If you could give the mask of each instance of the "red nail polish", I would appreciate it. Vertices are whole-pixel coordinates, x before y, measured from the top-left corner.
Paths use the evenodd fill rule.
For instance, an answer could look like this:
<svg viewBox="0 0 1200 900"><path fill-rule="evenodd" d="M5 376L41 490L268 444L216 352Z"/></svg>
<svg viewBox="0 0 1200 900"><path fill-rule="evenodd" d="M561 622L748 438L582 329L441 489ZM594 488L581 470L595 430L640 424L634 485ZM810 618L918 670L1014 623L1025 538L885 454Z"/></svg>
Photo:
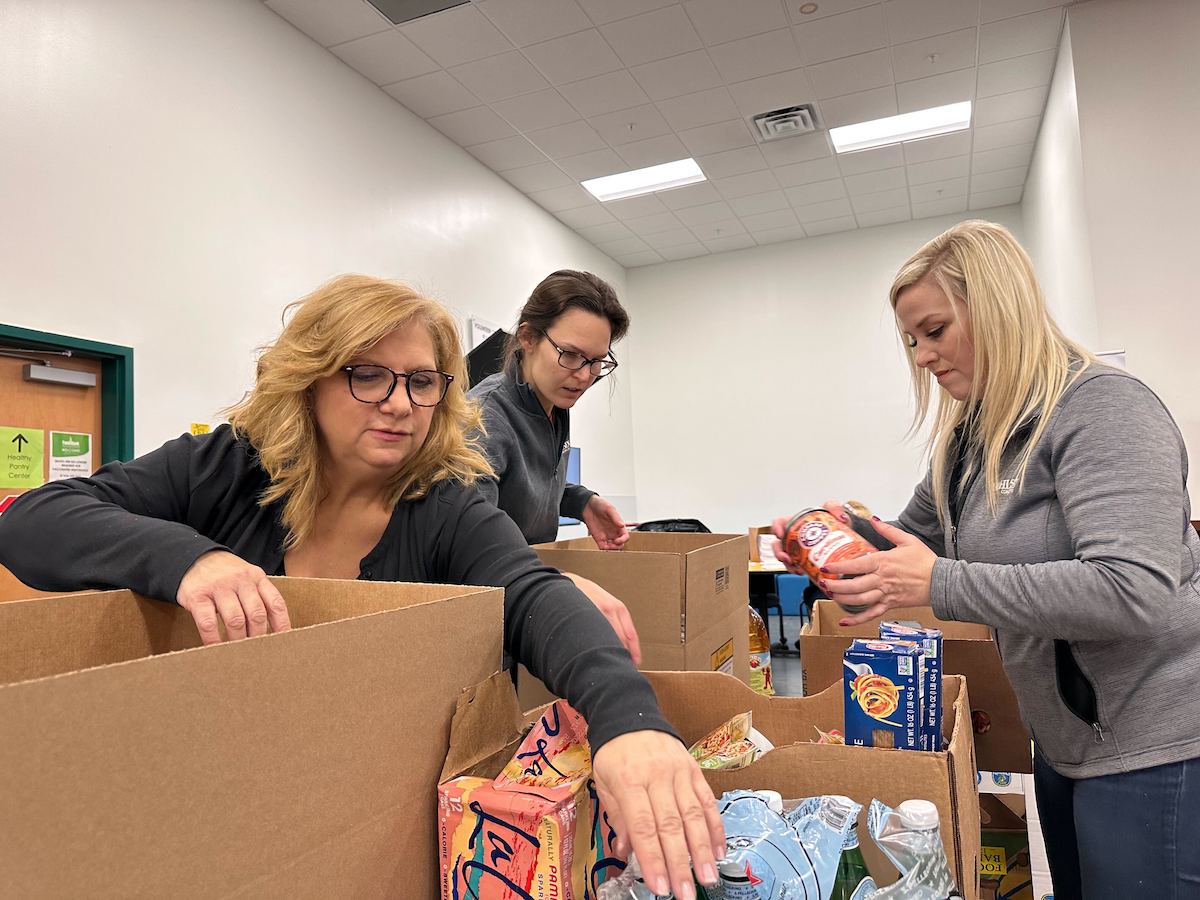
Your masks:
<svg viewBox="0 0 1200 900"><path fill-rule="evenodd" d="M872 521L875 522L879 522L883 521L877 516L872 515Z"/></svg>
<svg viewBox="0 0 1200 900"><path fill-rule="evenodd" d="M826 567L822 567L819 571L823 574L830 574L830 570Z"/></svg>

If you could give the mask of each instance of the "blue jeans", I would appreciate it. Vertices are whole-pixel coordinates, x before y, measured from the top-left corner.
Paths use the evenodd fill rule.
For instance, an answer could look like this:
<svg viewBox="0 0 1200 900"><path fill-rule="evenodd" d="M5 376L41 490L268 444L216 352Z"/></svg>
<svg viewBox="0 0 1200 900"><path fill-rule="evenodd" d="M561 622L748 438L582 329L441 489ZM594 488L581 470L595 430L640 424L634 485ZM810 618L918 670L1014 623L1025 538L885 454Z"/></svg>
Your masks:
<svg viewBox="0 0 1200 900"><path fill-rule="evenodd" d="M1035 790L1056 900L1200 900L1200 758L1138 771L1076 780L1056 773L1038 752L1034 761Z"/></svg>

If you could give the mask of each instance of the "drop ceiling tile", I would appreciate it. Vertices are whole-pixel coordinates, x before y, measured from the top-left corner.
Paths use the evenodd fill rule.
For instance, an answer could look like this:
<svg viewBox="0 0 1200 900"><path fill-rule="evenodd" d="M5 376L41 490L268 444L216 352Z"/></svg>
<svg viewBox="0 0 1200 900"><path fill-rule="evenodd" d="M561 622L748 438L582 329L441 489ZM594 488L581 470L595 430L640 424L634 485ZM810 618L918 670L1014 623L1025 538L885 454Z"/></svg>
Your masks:
<svg viewBox="0 0 1200 900"><path fill-rule="evenodd" d="M519 47L542 42L589 28L592 23L574 0L475 0L475 6Z"/></svg>
<svg viewBox="0 0 1200 900"><path fill-rule="evenodd" d="M977 29L969 28L958 31L893 46L892 50L895 73L898 81L910 81L941 74L963 68L973 68L976 64L976 55L978 38Z"/></svg>
<svg viewBox="0 0 1200 900"><path fill-rule="evenodd" d="M521 132L528 132L568 123L579 118L578 112L554 89L546 89L514 98L493 102L490 107Z"/></svg>
<svg viewBox="0 0 1200 900"><path fill-rule="evenodd" d="M913 164L907 167L909 185L917 185L949 180L954 178L965 177L969 174L969 166L970 158L966 156L959 156Z"/></svg>
<svg viewBox="0 0 1200 900"><path fill-rule="evenodd" d="M848 193L854 196L894 189L907 187L906 174L904 168L893 168L846 177L845 181Z"/></svg>
<svg viewBox="0 0 1200 900"><path fill-rule="evenodd" d="M504 178L520 190L527 193L570 185L574 183L558 166L550 162L508 170L501 173Z"/></svg>
<svg viewBox="0 0 1200 900"><path fill-rule="evenodd" d="M860 227L864 228L896 223L911 220L910 206L906 205L882 210L856 213L856 217Z"/></svg>
<svg viewBox="0 0 1200 900"><path fill-rule="evenodd" d="M678 136L688 149L691 156L696 157L754 145L754 141L744 122L740 118L734 120L678 132Z"/></svg>
<svg viewBox="0 0 1200 900"><path fill-rule="evenodd" d="M960 177L943 181L933 182L912 186L909 190L910 200L914 203L929 203L940 202L959 197L965 198L968 192L968 178Z"/></svg>
<svg viewBox="0 0 1200 900"><path fill-rule="evenodd" d="M891 85L894 81L890 50L885 49L843 58L805 68L812 83L817 99L825 99Z"/></svg>
<svg viewBox="0 0 1200 900"><path fill-rule="evenodd" d="M736 218L731 207L724 200L699 206L677 210L676 215L684 224L694 229L695 227L715 222L719 222Z"/></svg>
<svg viewBox="0 0 1200 900"><path fill-rule="evenodd" d="M746 234L746 229L738 219L728 219L715 222L691 226L691 230L701 241L706 242L733 235Z"/></svg>
<svg viewBox="0 0 1200 900"><path fill-rule="evenodd" d="M666 8L603 25L600 30L608 43L627 66L634 66L684 53L702 48L701 41L684 12L682 6L672 6Z"/></svg>
<svg viewBox="0 0 1200 900"><path fill-rule="evenodd" d="M627 18L667 6L677 2L677 0L577 0L594 23L601 24L620 19Z"/></svg>
<svg viewBox="0 0 1200 900"><path fill-rule="evenodd" d="M683 225L672 212L661 212L647 216L625 220L625 224L630 228L632 232L644 238L648 238L655 235L681 229Z"/></svg>
<svg viewBox="0 0 1200 900"><path fill-rule="evenodd" d="M487 107L478 107L474 109L466 110L435 117L427 120L431 125L461 146L470 146L514 135L514 129L491 109Z"/></svg>
<svg viewBox="0 0 1200 900"><path fill-rule="evenodd" d="M595 205L595 198L584 189L576 185L572 185L543 191L529 193L530 198L547 210L555 213L580 207Z"/></svg>
<svg viewBox="0 0 1200 900"><path fill-rule="evenodd" d="M769 164L774 167L806 162L831 157L832 152L826 131L820 131L809 134L793 136L763 143L760 147L762 154Z"/></svg>
<svg viewBox="0 0 1200 900"><path fill-rule="evenodd" d="M985 151L1018 144L1035 143L1041 120L1039 116L975 128L973 146L975 152Z"/></svg>
<svg viewBox="0 0 1200 900"><path fill-rule="evenodd" d="M678 132L724 122L733 119L741 119L726 88L720 87L713 89L692 93L658 102L657 107L674 130Z"/></svg>
<svg viewBox="0 0 1200 900"><path fill-rule="evenodd" d="M555 213L556 217L573 229L589 226L617 222L616 218L597 202L595 205L566 210Z"/></svg>
<svg viewBox="0 0 1200 900"><path fill-rule="evenodd" d="M981 21L985 23L1013 17L1052 7L1061 6L1073 0L988 0L982 5L981 16Z"/></svg>
<svg viewBox="0 0 1200 900"><path fill-rule="evenodd" d="M693 242L688 244L661 249L659 252L666 260L676 261L708 255L709 251L704 245L695 241L693 236Z"/></svg>
<svg viewBox="0 0 1200 900"><path fill-rule="evenodd" d="M615 256L616 261L626 268L633 268L660 263L665 259L658 253L652 250L629 254L623 254Z"/></svg>
<svg viewBox="0 0 1200 900"><path fill-rule="evenodd" d="M1023 166L1016 168L1006 169L983 173L974 174L971 179L971 191L975 194L1007 188L1020 187L1024 185L1029 167Z"/></svg>
<svg viewBox="0 0 1200 900"><path fill-rule="evenodd" d="M581 226L574 230L593 243L608 242L637 237L624 223L617 221L589 226Z"/></svg>
<svg viewBox="0 0 1200 900"><path fill-rule="evenodd" d="M440 65L447 68L513 49L512 42L506 37L472 4L465 4L444 11L423 17L400 26L400 31Z"/></svg>
<svg viewBox="0 0 1200 900"><path fill-rule="evenodd" d="M589 122L608 143L619 150L621 145L670 134L671 128L655 107L649 104L589 118Z"/></svg>
<svg viewBox="0 0 1200 900"><path fill-rule="evenodd" d="M732 236L719 236L711 240L704 241L706 247L713 253L728 252L753 247L757 244L750 234L740 234Z"/></svg>
<svg viewBox="0 0 1200 900"><path fill-rule="evenodd" d="M794 207L810 207L816 204L820 204L846 198L845 183L840 179L830 180L787 188L784 193Z"/></svg>
<svg viewBox="0 0 1200 900"><path fill-rule="evenodd" d="M839 14L867 6L877 5L880 0L823 0L819 3L811 4L818 8L808 13L800 13L800 7L808 5L808 0L785 0L785 4L792 22L798 24L814 21L820 18Z"/></svg>
<svg viewBox="0 0 1200 900"><path fill-rule="evenodd" d="M841 177L836 160L830 157L817 160L775 167L772 170L781 184L786 187L794 186Z"/></svg>
<svg viewBox="0 0 1200 900"><path fill-rule="evenodd" d="M969 209L974 210L991 208L1019 203L1023 192L1023 187L1019 186L977 193L973 192L970 196Z"/></svg>
<svg viewBox="0 0 1200 900"><path fill-rule="evenodd" d="M1048 90L1048 84L1023 90L988 97L977 100L973 112L973 124L977 127L1037 116L1041 116L1045 107Z"/></svg>
<svg viewBox="0 0 1200 900"><path fill-rule="evenodd" d="M790 204L782 191L777 188L763 193L732 198L728 201L735 214L744 219L749 216L772 212L790 208Z"/></svg>
<svg viewBox="0 0 1200 900"><path fill-rule="evenodd" d="M466 147L467 151L489 167L498 172L546 162L546 156L523 136L514 136Z"/></svg>
<svg viewBox="0 0 1200 900"><path fill-rule="evenodd" d="M519 51L505 53L461 65L448 70L455 78L487 103L506 99L546 88L549 84Z"/></svg>
<svg viewBox="0 0 1200 900"><path fill-rule="evenodd" d="M885 0L884 9L888 32L893 43L903 43L975 26L978 21L980 10L980 0Z"/></svg>
<svg viewBox="0 0 1200 900"><path fill-rule="evenodd" d="M596 242L597 247L610 255L622 255L652 250L642 239L635 236L611 241Z"/></svg>
<svg viewBox="0 0 1200 900"><path fill-rule="evenodd" d="M893 86L889 86L820 101L821 121L825 128L831 128L889 117L897 114L896 90Z"/></svg>
<svg viewBox="0 0 1200 900"><path fill-rule="evenodd" d="M814 101L813 87L805 69L796 69L787 72L761 77L729 86L729 91L742 115L747 117L766 112Z"/></svg>
<svg viewBox="0 0 1200 900"><path fill-rule="evenodd" d="M1024 145L1015 145L979 152L973 155L971 169L973 174L979 174L1013 168L1026 167L1031 163L1035 144L1026 144Z"/></svg>
<svg viewBox="0 0 1200 900"><path fill-rule="evenodd" d="M268 0L266 5L279 15L291 23L323 47L328 47L390 29L393 24L365 0Z"/></svg>
<svg viewBox="0 0 1200 900"><path fill-rule="evenodd" d="M728 0L686 0L685 9L696 29L706 44L712 45L786 27L788 19L780 3L775 0L739 0L735 3Z"/></svg>
<svg viewBox="0 0 1200 900"><path fill-rule="evenodd" d="M622 68L622 64L596 29L591 29L524 48L524 53L552 84L559 85L577 81L614 71Z"/></svg>
<svg viewBox="0 0 1200 900"><path fill-rule="evenodd" d="M786 28L710 47L708 52L721 75L727 83L735 83L799 68L803 65L792 35Z"/></svg>
<svg viewBox="0 0 1200 900"><path fill-rule="evenodd" d="M686 158L690 155L687 149L675 135L670 134L621 145L618 152L631 168L642 168Z"/></svg>
<svg viewBox="0 0 1200 900"><path fill-rule="evenodd" d="M480 100L447 72L440 70L431 73L385 86L384 90L416 115L427 118L480 106Z"/></svg>
<svg viewBox="0 0 1200 900"><path fill-rule="evenodd" d="M899 112L904 113L954 103L971 100L975 95L976 87L976 69L969 68L911 81L900 82L896 86Z"/></svg>
<svg viewBox="0 0 1200 900"><path fill-rule="evenodd" d="M779 228L798 225L798 220L791 209L780 210L742 216L741 220L744 226L751 231Z"/></svg>
<svg viewBox="0 0 1200 900"><path fill-rule="evenodd" d="M649 245L657 250L661 250L695 242L696 238L689 229L680 226L671 230L648 235L644 238Z"/></svg>
<svg viewBox="0 0 1200 900"><path fill-rule="evenodd" d="M968 154L971 149L972 131L968 129L959 132L915 141L906 142L902 145L904 158L907 163L912 164Z"/></svg>
<svg viewBox="0 0 1200 900"><path fill-rule="evenodd" d="M857 227L857 222L853 215L846 215L835 218L804 223L805 230L810 237L852 230Z"/></svg>
<svg viewBox="0 0 1200 900"><path fill-rule="evenodd" d="M429 73L438 69L438 64L414 45L404 34L394 30L384 32L346 42L331 48L331 52L377 85L384 85Z"/></svg>
<svg viewBox="0 0 1200 900"><path fill-rule="evenodd" d="M984 64L1041 51L1057 51L1064 21L1064 12L1060 7L983 25L980 29L979 46L979 63Z"/></svg>
<svg viewBox="0 0 1200 900"><path fill-rule="evenodd" d="M629 71L653 101L662 100L677 96L720 86L723 81L705 50L697 50L667 59L655 61L634 67Z"/></svg>
<svg viewBox="0 0 1200 900"><path fill-rule="evenodd" d="M721 197L713 185L705 182L661 192L657 194L665 205L670 209L675 211L720 201Z"/></svg>
<svg viewBox="0 0 1200 900"><path fill-rule="evenodd" d="M978 68L978 97L982 98L1050 84L1057 54L1057 50L1046 50L1041 52L982 65Z"/></svg>
<svg viewBox="0 0 1200 900"><path fill-rule="evenodd" d="M900 145L891 145L869 150L837 155L836 159L842 175L849 176L896 167L904 165L903 154Z"/></svg>
<svg viewBox="0 0 1200 900"><path fill-rule="evenodd" d="M882 7L870 6L849 12L796 25L793 30L804 63L809 66L886 47L887 43Z"/></svg>
<svg viewBox="0 0 1200 900"><path fill-rule="evenodd" d="M571 123L529 132L526 137L552 158L558 159L604 148L606 144L590 125L582 121L576 121Z"/></svg>
<svg viewBox="0 0 1200 900"><path fill-rule="evenodd" d="M961 196L924 203L913 202L912 206L914 219L926 218L966 212L968 203L967 196Z"/></svg>
<svg viewBox="0 0 1200 900"><path fill-rule="evenodd" d="M720 193L732 203L734 199L762 193L766 191L779 190L779 183L770 170L762 170L742 174L716 180L714 183Z"/></svg>
<svg viewBox="0 0 1200 900"><path fill-rule="evenodd" d="M754 231L750 232L758 245L763 245L803 239L808 236L804 227L800 225Z"/></svg>
<svg viewBox="0 0 1200 900"><path fill-rule="evenodd" d="M757 147L744 147L704 156L696 159L707 178L722 178L768 168L766 161Z"/></svg>
<svg viewBox="0 0 1200 900"><path fill-rule="evenodd" d="M890 209L903 205L907 206L909 202L908 191L907 187L894 189L850 198L855 213L867 213Z"/></svg>
<svg viewBox="0 0 1200 900"><path fill-rule="evenodd" d="M641 218L666 212L667 208L656 194L648 194L625 199L607 202L605 205L618 219L625 220Z"/></svg>
<svg viewBox="0 0 1200 900"><path fill-rule="evenodd" d="M574 180L581 181L627 171L629 167L622 158L609 148L604 148L579 155L565 158L558 161L558 165Z"/></svg>
<svg viewBox="0 0 1200 900"><path fill-rule="evenodd" d="M583 117L588 118L647 104L648 98L628 72L624 69L559 86L559 90Z"/></svg>

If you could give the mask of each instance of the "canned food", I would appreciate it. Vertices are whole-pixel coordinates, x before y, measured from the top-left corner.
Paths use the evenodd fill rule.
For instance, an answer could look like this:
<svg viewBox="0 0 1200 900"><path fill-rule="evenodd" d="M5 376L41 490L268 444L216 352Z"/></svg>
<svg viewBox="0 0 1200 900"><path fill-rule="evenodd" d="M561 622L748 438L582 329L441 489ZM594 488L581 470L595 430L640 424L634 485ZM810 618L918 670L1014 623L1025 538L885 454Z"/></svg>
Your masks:
<svg viewBox="0 0 1200 900"><path fill-rule="evenodd" d="M785 531L783 548L794 564L804 569L811 581L818 585L822 578L821 569L831 563L853 559L875 551L875 547L848 525L843 524L828 510L821 508L809 508L795 515L788 521ZM852 614L864 612L871 606L839 603L843 609Z"/></svg>

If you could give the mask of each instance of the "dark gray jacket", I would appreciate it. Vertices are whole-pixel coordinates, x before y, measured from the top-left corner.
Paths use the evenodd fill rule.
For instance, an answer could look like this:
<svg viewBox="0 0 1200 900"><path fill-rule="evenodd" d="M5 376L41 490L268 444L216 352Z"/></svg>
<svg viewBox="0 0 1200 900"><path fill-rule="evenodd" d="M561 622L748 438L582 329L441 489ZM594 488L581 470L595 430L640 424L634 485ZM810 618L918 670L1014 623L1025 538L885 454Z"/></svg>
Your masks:
<svg viewBox="0 0 1200 900"><path fill-rule="evenodd" d="M1003 457L998 513L990 514L982 476L966 488L955 527L945 533L934 508L929 477L919 486L898 524L925 540L939 555L932 576L931 603L940 618L991 625L1025 719L1044 757L1062 774L1080 778L1130 771L1200 757L1200 695L1195 686L1200 667L1200 540L1190 523L1186 452L1180 431L1159 398L1137 379L1120 370L1094 364L1067 389L1031 458L1022 490L1015 485L1015 450Z"/></svg>
<svg viewBox="0 0 1200 900"><path fill-rule="evenodd" d="M482 441L483 450L497 475L497 480L478 481L477 486L487 499L510 516L531 544L556 540L559 515L579 519L593 492L584 487L566 483L567 458L570 445L569 411L555 408L553 420L546 414L531 386L519 380L511 370L487 377L467 393L481 405L486 436Z"/></svg>

